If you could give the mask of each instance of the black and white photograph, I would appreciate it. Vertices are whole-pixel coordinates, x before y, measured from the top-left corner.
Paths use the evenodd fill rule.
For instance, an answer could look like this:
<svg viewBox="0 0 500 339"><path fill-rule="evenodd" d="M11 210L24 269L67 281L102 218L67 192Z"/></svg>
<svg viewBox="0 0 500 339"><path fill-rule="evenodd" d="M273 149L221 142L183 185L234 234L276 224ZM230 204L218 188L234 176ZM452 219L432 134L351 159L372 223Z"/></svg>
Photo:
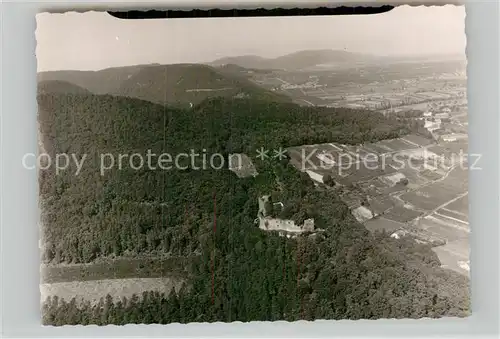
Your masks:
<svg viewBox="0 0 500 339"><path fill-rule="evenodd" d="M481 155L468 153L467 63L464 6L404 6L383 13L321 16L137 19L119 18L103 11L40 13L36 15L38 131L38 152L23 155L23 167L37 170L38 181L41 323L46 326L295 321L464 317L471 316L468 181L469 171L481 169Z"/></svg>

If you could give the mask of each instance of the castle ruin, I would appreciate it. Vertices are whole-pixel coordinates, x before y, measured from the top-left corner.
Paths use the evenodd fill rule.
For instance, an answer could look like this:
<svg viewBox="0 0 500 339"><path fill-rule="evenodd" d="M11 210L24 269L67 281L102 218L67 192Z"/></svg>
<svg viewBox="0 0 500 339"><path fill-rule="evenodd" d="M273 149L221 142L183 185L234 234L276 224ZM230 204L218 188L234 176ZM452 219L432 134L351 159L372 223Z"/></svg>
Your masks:
<svg viewBox="0 0 500 339"><path fill-rule="evenodd" d="M302 225L298 225L292 220L274 218L270 215L271 211L273 205L270 200L270 196L265 195L259 198L259 209L257 218L254 223L258 224L260 229L267 231L280 231L280 233L293 233L295 234L315 231L314 219L306 219Z"/></svg>

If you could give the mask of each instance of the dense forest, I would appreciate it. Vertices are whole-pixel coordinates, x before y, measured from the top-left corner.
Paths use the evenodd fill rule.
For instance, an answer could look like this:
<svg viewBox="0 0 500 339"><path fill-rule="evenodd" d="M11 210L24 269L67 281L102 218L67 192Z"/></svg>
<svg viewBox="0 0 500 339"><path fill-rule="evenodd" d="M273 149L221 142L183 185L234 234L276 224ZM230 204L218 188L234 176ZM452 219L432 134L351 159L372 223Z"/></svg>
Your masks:
<svg viewBox="0 0 500 339"><path fill-rule="evenodd" d="M39 86L39 91L44 88L40 84L50 82L53 92L64 93L58 90L57 82L66 84L68 89L65 93L75 93L71 88L78 87L85 88L89 93L121 96L134 98L181 108L187 108L200 103L206 99L214 96L230 98L238 94L271 101L282 102L292 102L290 97L271 91L266 91L251 81L245 76L225 67L216 68L201 64L172 64L168 65L150 64L111 68L98 71L61 71L43 72L38 74Z"/></svg>
<svg viewBox="0 0 500 339"><path fill-rule="evenodd" d="M469 307L467 279L439 267L439 261L428 245L417 244L410 239L397 241L384 234L371 234L351 216L347 207L331 189L315 187L308 176L295 170L286 160L254 160L259 176L241 179L229 170L155 169L112 168L101 176L99 154L165 153L174 154L191 150L227 155L242 152L254 158L256 149L263 147L268 149L326 142L355 144L396 137L410 132L416 127L399 118L391 119L370 111L299 106L254 99L211 98L190 109L176 109L139 100L106 95L42 94L38 97L40 126L43 148L54 157L58 153L88 155L79 175L74 175L75 165L57 174L53 167L40 172L40 191L42 214L42 259L44 263L88 263L105 257L137 257L143 255L198 257L190 266L189 280L181 290L167 295L151 292L115 303L106 295L97 306L49 298L43 305L44 323L56 325L79 323L85 324L162 323L176 322L323 319L350 319L390 317L435 317L447 315L467 315ZM284 216L299 221L312 217L323 233L291 239L262 231L253 224L257 211L257 197L271 193L285 203Z"/></svg>

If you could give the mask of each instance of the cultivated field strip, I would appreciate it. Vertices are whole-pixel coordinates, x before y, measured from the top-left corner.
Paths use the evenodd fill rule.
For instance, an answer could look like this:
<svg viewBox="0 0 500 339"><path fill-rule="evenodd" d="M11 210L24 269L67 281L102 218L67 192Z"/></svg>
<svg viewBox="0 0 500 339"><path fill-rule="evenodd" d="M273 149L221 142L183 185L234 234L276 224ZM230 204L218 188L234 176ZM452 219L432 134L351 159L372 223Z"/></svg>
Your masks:
<svg viewBox="0 0 500 339"><path fill-rule="evenodd" d="M451 161L450 154L467 147L467 142L435 144L432 140L413 134L399 138L353 146L334 144L307 145L289 148L291 162L299 169L305 170L300 165L305 164L307 172L312 179L321 182L324 175L330 175L336 183L335 188L356 218L370 231L384 231L392 233L413 235L420 241L432 243L443 265L462 274L468 274L464 267L468 257L468 238L469 234L468 215L468 169L461 164ZM414 166L395 167L396 163L391 156L415 159ZM366 158L369 154L385 157L386 167L379 160L372 163L364 163L358 159ZM418 162L441 160L433 166L424 166ZM323 169L324 160L333 159L331 168ZM343 167L346 158L351 160L350 167ZM361 209L366 211L366 217L360 217L358 213ZM307 162L304 161L304 155L308 155Z"/></svg>
<svg viewBox="0 0 500 339"><path fill-rule="evenodd" d="M44 302L47 298L56 296L60 299L63 299L68 302L75 298L76 303L89 302L95 305L101 298L105 298L109 294L113 299L116 302L124 298L130 299L135 294L140 298L143 292L150 291L155 291L168 295L174 287L177 292L181 287L185 279L169 277L169 278L164 277L162 278L139 278L117 279L107 279L88 281L79 281L63 282L48 284L40 284L40 302Z"/></svg>
<svg viewBox="0 0 500 339"><path fill-rule="evenodd" d="M82 281L88 281L108 279L147 278L178 277L186 277L190 265L197 257L194 256L190 257L152 258L131 259L133 258L123 258L87 264L78 264L46 266L41 266L40 270L41 276L41 284L50 284L63 282Z"/></svg>

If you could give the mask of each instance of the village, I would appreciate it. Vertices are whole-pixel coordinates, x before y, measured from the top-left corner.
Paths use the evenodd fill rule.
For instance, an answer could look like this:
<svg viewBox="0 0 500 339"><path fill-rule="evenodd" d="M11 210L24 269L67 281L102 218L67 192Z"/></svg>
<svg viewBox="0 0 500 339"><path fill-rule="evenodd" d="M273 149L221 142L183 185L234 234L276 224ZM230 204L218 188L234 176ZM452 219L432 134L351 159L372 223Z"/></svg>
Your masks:
<svg viewBox="0 0 500 339"><path fill-rule="evenodd" d="M261 86L273 91L280 92L295 99L298 104L314 106L339 107L385 111L394 111L410 109L426 110L426 106L441 102L460 103L466 98L466 76L465 63L461 61L446 62L432 62L409 64L405 63L393 64L389 67L379 66L359 65L355 67L340 68L336 67L308 70L287 71L277 70L266 73L250 73L246 74L250 79Z"/></svg>
<svg viewBox="0 0 500 339"><path fill-rule="evenodd" d="M469 250L468 237L469 233L468 212L468 165L467 104L465 100L459 103L443 101L426 104L424 109L411 116L418 120L423 120L428 135L409 134L400 138L359 145L345 145L334 143L289 147L286 151L291 163L297 170L307 173L316 185L326 186L336 191L348 206L354 217L370 231L386 231L394 238L411 235L417 242L430 243L444 266L465 275L469 275L468 264ZM293 220L283 220L270 216L270 210L282 206L283 202L269 202L269 196L262 196L259 200L259 213L254 223L263 231L276 231L282 236L290 237L317 232L311 219L298 226ZM238 155L243 161L239 168L229 167L239 177L257 176L257 171L247 155Z"/></svg>
<svg viewBox="0 0 500 339"><path fill-rule="evenodd" d="M354 217L370 231L386 231L395 239L406 235L411 236L419 242L431 244L444 265L463 274L468 274L467 264L469 252L468 239L469 230L468 217L468 172L466 154L458 157L459 151L467 148L467 139L436 142L417 135L409 135L404 137L356 146L335 144L309 145L289 148L290 161L298 170L303 171L318 185L326 185L337 192L348 206ZM303 154L308 154L308 161L304 161Z"/></svg>
<svg viewBox="0 0 500 339"><path fill-rule="evenodd" d="M315 185L335 190L349 208L353 216L370 231L387 233L397 240L408 235L418 242L430 244L444 266L465 275L469 274L468 262L469 252L468 237L470 232L468 220L468 167L467 154L460 155L460 151L467 149L467 138L431 140L418 135L408 135L403 137L355 146L332 143L291 147L287 149L290 162L297 170L307 173ZM259 207L255 225L265 232L276 232L281 236L292 238L302 235L310 235L323 231L315 227L314 219L307 219L301 224L277 217L284 206L284 202L272 200L270 195L264 195L258 198ZM245 156L245 164L240 168L231 168L240 178L258 175L249 157Z"/></svg>
<svg viewBox="0 0 500 339"><path fill-rule="evenodd" d="M248 74L254 82L273 91L280 92L294 98L296 103L308 106L343 107L376 111L388 116L392 115L417 121L425 133L407 135L400 138L359 145L345 145L334 143L289 147L286 151L291 163L297 170L307 173L314 183L336 191L350 209L353 216L369 230L374 232L383 231L397 239L409 235L418 242L431 244L443 266L465 275L469 275L468 172L468 123L465 64L461 61L444 63L431 62L411 67L403 63L389 68L325 69L293 71L275 71ZM266 201L267 195L259 198L259 214L255 221L259 228L265 231L278 231L282 236L293 237L303 233L308 234L314 231L314 220L307 220L300 226L289 220L282 220L271 217L265 206L283 203ZM240 177L258 174L248 158L243 168L235 172Z"/></svg>

